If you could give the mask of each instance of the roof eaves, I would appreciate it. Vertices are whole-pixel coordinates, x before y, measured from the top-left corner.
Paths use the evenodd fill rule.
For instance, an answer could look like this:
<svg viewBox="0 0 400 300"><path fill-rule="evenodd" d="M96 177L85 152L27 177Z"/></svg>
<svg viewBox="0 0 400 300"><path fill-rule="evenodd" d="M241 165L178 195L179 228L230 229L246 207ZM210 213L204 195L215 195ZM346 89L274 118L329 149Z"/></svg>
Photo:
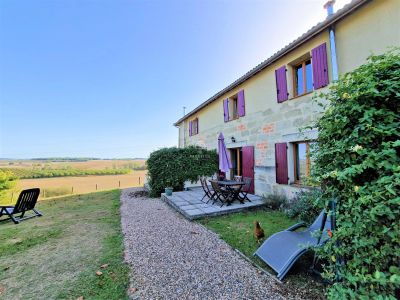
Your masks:
<svg viewBox="0 0 400 300"><path fill-rule="evenodd" d="M329 16L323 21L314 26L302 35L265 60L229 85L214 95L178 120L172 125L177 126L183 121L201 109L214 101L226 93L230 91L261 71L288 53L309 40L332 25L351 13L355 10L371 0L353 0L331 16Z"/></svg>

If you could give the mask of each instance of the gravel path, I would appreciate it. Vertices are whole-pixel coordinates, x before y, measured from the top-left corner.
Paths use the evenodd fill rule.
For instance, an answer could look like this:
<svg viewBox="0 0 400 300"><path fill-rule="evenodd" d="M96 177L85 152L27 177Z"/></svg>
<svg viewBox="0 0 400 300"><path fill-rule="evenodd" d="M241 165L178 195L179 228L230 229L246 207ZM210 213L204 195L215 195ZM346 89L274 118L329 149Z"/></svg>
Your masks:
<svg viewBox="0 0 400 300"><path fill-rule="evenodd" d="M122 192L121 198L122 204L121 211L123 232L125 236L125 257L132 269L130 295L131 299L284 299L280 285L274 279L260 272L231 248L215 234L198 224L187 220L159 199L137 198L130 196L136 189L127 189Z"/></svg>

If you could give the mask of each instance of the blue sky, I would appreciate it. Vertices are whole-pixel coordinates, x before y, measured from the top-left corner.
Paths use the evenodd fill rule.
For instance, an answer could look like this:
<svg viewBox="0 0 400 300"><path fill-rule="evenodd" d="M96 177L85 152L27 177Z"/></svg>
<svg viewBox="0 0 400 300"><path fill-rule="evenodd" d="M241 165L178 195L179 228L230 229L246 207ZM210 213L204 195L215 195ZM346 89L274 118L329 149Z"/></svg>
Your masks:
<svg viewBox="0 0 400 300"><path fill-rule="evenodd" d="M171 125L183 115L183 105L189 111L236 79L326 17L323 7L325 0L182 0L178 1L110 0L41 0L29 1L1 0L0 5L0 157L24 158L64 156L85 156L109 158L136 157L147 157L150 152L161 147L177 145L178 130ZM349 0L338 0L336 9L341 7Z"/></svg>

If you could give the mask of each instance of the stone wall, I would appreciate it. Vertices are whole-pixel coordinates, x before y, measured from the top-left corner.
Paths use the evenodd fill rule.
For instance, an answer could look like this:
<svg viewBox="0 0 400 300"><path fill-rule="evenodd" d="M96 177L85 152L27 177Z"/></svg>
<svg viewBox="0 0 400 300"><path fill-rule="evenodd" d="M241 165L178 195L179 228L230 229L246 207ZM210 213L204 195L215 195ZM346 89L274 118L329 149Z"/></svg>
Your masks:
<svg viewBox="0 0 400 300"><path fill-rule="evenodd" d="M224 134L227 148L236 148L246 146L254 146L255 162L255 194L260 195L274 193L284 193L288 198L292 198L295 192L299 191L299 187L292 184L284 185L276 183L275 170L275 143L286 142L294 142L308 140L316 138L316 132L308 130L302 133L300 131L301 128L309 125L320 115L320 107L315 104L311 98L313 94L309 94L281 103L277 103L275 99L270 99L277 104L264 111L257 112L235 120L224 123L222 114L220 124L211 128L204 130L200 130L199 134L190 137L186 136L186 145L197 145L216 150L218 141L217 139L220 132ZM290 182L294 182L293 167L293 157L291 157L293 152L289 143L288 158L288 163ZM232 142L230 137L234 137L236 141Z"/></svg>

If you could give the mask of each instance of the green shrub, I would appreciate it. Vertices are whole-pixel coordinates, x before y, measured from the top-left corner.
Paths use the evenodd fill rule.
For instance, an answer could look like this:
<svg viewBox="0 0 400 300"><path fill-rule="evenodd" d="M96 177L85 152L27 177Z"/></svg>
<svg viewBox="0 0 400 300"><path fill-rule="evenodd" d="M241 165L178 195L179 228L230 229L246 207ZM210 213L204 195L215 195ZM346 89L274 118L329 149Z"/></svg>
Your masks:
<svg viewBox="0 0 400 300"><path fill-rule="evenodd" d="M147 162L148 174L149 178L150 194L153 197L159 197L164 190L165 187L173 187L175 191L183 190L184 182L188 180L194 182L198 180L200 176L209 176L215 173L218 169L218 157L216 151L194 146L190 146L185 148L178 148L174 147L170 148L165 148L152 152Z"/></svg>
<svg viewBox="0 0 400 300"><path fill-rule="evenodd" d="M284 208L287 204L288 201L287 200L286 196L281 194L269 194L263 196L263 199L267 207L273 210L278 210Z"/></svg>
<svg viewBox="0 0 400 300"><path fill-rule="evenodd" d="M13 189L16 185L16 178L11 172L2 170L0 168L0 204L10 204L11 198L11 193Z"/></svg>
<svg viewBox="0 0 400 300"><path fill-rule="evenodd" d="M383 55L371 56L366 63L350 73L345 74L337 83L332 86L327 94L321 94L320 97L328 100L328 105L323 115L317 122L315 127L319 130L318 149L315 155L314 175L318 176L323 189L323 195L326 200L334 196L339 199L337 215L337 228L333 235L319 255L329 262L324 271L324 276L332 280L339 279L329 288L328 295L330 299L395 299L399 294L400 280L400 146L400 49L395 49Z"/></svg>
<svg viewBox="0 0 400 300"><path fill-rule="evenodd" d="M286 214L291 218L295 218L308 224L309 225L313 222L322 210L321 204L321 200L320 200L322 193L319 189L313 189L305 191L305 190L298 192L288 205L288 209L286 210Z"/></svg>

